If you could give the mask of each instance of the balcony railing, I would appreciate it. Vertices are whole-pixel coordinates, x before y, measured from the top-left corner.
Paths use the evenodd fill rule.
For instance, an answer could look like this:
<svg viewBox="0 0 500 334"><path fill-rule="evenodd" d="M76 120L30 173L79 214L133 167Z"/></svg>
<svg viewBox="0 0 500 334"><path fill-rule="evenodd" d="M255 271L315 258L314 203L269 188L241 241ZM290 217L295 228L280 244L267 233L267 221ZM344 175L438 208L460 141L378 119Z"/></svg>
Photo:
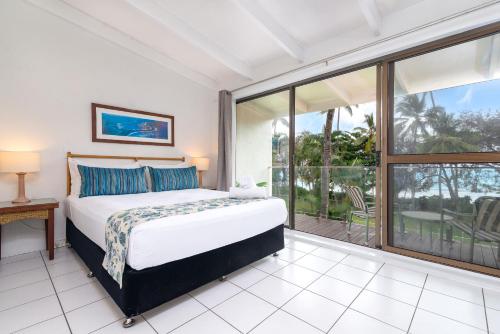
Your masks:
<svg viewBox="0 0 500 334"><path fill-rule="evenodd" d="M359 186L363 191L368 201L372 202L375 195L375 167L359 166L335 166L325 167L321 166L313 167L295 166L295 173L296 177L295 182L296 195L295 204L295 213L318 217L321 211L321 205L323 196L328 196L328 219L345 220L348 213L352 208L351 202L343 190L341 186ZM270 180L272 195L278 197L282 198L289 204L289 170L288 166L274 166L270 168ZM328 178L328 194L323 190L321 185L323 176Z"/></svg>

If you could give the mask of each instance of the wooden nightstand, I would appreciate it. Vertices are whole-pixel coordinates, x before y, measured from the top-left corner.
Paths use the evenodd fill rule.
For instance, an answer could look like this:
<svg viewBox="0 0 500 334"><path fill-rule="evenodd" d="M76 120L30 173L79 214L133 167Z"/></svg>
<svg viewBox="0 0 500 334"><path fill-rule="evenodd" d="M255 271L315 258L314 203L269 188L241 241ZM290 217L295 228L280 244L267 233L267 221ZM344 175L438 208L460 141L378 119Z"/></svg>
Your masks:
<svg viewBox="0 0 500 334"><path fill-rule="evenodd" d="M14 204L11 202L0 202L0 242L1 240L1 230L2 226L16 221L30 219L41 219L45 220L45 230L46 248L49 252L49 258L51 261L54 257L54 209L59 208L59 201L49 198L47 199L35 199L28 203L18 204ZM0 246L0 259L1 257L1 244Z"/></svg>

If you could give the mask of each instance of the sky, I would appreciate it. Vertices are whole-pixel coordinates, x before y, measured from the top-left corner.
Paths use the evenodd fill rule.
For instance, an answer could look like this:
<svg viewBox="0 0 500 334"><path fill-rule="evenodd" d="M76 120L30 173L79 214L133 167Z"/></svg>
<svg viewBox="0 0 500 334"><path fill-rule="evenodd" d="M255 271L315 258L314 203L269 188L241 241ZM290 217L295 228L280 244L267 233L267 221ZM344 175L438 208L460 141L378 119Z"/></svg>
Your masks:
<svg viewBox="0 0 500 334"><path fill-rule="evenodd" d="M437 90L433 92L436 105L444 107L447 112L457 115L462 112L472 110L472 111L495 112L500 111L500 80L491 80L478 83ZM376 108L376 101L364 104L360 104L357 108L353 106L353 116L350 116L346 111L342 110L341 114L340 129L344 131L350 131L356 127L364 127L364 115L375 114ZM295 116L296 127L296 134L306 131L313 133L322 133L325 122L326 115L319 112L310 112ZM289 129L278 126L277 131L287 133ZM334 117L333 128L336 129L337 119L337 113ZM429 105L431 100L428 100Z"/></svg>
<svg viewBox="0 0 500 334"><path fill-rule="evenodd" d="M491 80L474 84L459 86L451 88L438 90L433 92L436 104L437 105L444 107L447 112L457 114L468 110L488 112L488 111L493 112L500 110L500 80Z"/></svg>
<svg viewBox="0 0 500 334"><path fill-rule="evenodd" d="M350 131L356 127L364 127L364 115L368 115L373 114L375 118L376 102L372 102L358 105L358 107L352 107L353 115L351 116L343 109L341 110L340 117L340 130L345 131ZM299 134L304 131L308 131L312 133L322 133L326 118L326 113L324 114L320 112L309 112L299 115L297 115L295 120L296 124L296 133ZM333 129L336 129L338 115L336 112L334 116Z"/></svg>

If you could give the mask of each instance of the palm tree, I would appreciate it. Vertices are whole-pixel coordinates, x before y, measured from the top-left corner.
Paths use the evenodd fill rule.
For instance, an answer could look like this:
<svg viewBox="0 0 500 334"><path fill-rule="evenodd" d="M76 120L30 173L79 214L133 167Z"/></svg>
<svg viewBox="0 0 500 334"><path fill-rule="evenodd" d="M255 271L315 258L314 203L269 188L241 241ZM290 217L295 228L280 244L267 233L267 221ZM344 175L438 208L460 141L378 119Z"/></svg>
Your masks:
<svg viewBox="0 0 500 334"><path fill-rule="evenodd" d="M373 114L368 115L364 115L365 121L364 121L367 127L357 127L352 130L359 132L360 136L355 143L360 144L362 140L366 140L364 148L365 153L368 154L372 153L376 143L376 129Z"/></svg>
<svg viewBox="0 0 500 334"><path fill-rule="evenodd" d="M323 163L323 167L321 170L321 195L320 218L323 219L327 219L328 217L329 198L330 178L329 168L331 159L331 140L333 120L335 108L326 110L326 120L324 128L323 145L323 152L322 157Z"/></svg>
<svg viewBox="0 0 500 334"><path fill-rule="evenodd" d="M409 140L410 142L410 146L407 153L415 153L418 138L423 136L428 135L428 126L426 114L427 110L426 105L426 93L423 93L419 99L418 94L405 95L397 105L396 110L397 116L394 123L395 130L394 133L398 134L399 139L401 139L403 143Z"/></svg>
<svg viewBox="0 0 500 334"><path fill-rule="evenodd" d="M323 152L322 157L323 163L323 167L321 171L321 197L320 218L324 219L328 219L329 198L330 180L330 169L332 154L332 132L333 120L335 112L337 110L338 118L337 131L339 131L339 120L340 111L343 107L352 117L352 110L351 106L346 106L338 107L337 109L334 108L321 112L326 114L326 123L325 121L323 140L324 138L323 147Z"/></svg>
<svg viewBox="0 0 500 334"><path fill-rule="evenodd" d="M337 115L337 131L340 131L340 122L341 108L338 108ZM352 118L353 112L351 106L344 106L344 108L348 113ZM359 106L357 105L353 105L357 108Z"/></svg>
<svg viewBox="0 0 500 334"><path fill-rule="evenodd" d="M275 163L282 168L288 157L288 134L277 133L277 125L280 123L284 125L285 127L289 127L289 122L284 118L277 118L272 121L273 133L273 153L272 160L273 168ZM286 179L285 174L287 169L279 168L279 172L273 169L272 172L272 180L277 183L277 190L276 194L279 198L281 195L281 190L283 183ZM274 151L274 144L276 144L276 151ZM284 150L281 148L285 148Z"/></svg>
<svg viewBox="0 0 500 334"><path fill-rule="evenodd" d="M430 124L428 120L428 115L438 112L444 108L435 105L433 96L431 97L433 104L432 108L427 108L426 98L427 94L425 91L419 98L419 94L412 94L404 96L398 104L396 108L397 116L394 123L394 133L398 134L398 141L400 144L399 150L404 150L407 143L406 153L417 153L417 145L423 137L428 137ZM410 181L412 204L413 208L416 205L415 196L417 184L416 179L416 172L415 168L411 168L411 176Z"/></svg>

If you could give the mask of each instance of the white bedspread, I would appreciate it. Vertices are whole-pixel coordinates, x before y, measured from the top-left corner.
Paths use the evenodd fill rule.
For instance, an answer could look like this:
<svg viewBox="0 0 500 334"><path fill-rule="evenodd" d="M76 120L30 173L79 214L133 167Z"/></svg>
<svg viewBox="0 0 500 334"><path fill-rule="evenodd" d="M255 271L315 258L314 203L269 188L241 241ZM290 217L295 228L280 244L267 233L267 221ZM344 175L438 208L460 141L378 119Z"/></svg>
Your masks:
<svg viewBox="0 0 500 334"><path fill-rule="evenodd" d="M132 268L138 270L185 258L255 236L284 223L287 217L287 210L284 200L272 198L272 199L235 206L209 210L193 214L163 218L139 225L132 230L130 237L127 262ZM191 189L187 190L112 196L101 196L80 198L73 196L67 197L68 216L79 230L104 250L105 246L105 225L109 216L118 211L131 208L154 205L171 204L217 198L228 197L228 193L203 189Z"/></svg>

